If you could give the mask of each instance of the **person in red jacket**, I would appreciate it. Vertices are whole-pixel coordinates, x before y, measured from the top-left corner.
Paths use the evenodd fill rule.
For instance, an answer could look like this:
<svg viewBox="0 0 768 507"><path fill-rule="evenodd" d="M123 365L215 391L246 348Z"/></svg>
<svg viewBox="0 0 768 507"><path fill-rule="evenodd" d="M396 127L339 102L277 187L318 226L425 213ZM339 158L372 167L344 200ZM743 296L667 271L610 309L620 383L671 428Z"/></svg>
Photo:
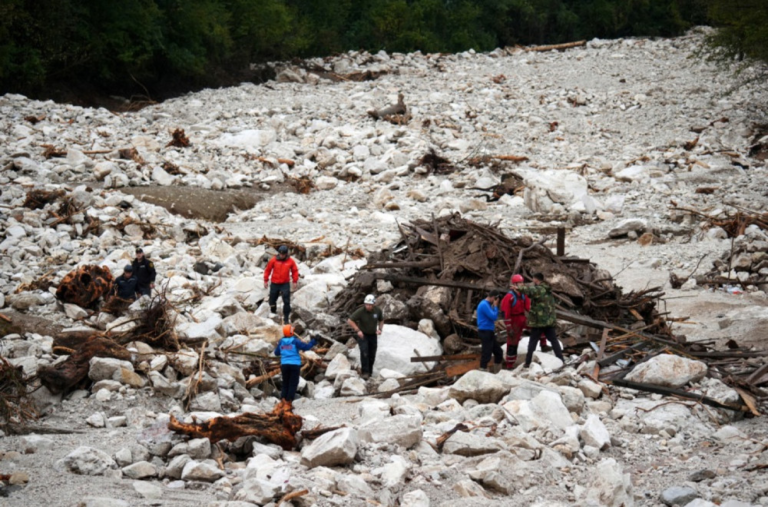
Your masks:
<svg viewBox="0 0 768 507"><path fill-rule="evenodd" d="M500 305L500 309L504 316L504 321L507 332L507 336L506 369L513 369L517 358L517 353L518 345L527 322L527 314L531 307L531 303L530 298L513 289L513 284L519 283L523 283L524 279L521 275L517 274L511 277L510 282L510 290L503 298ZM546 339L542 336L541 341L542 350L546 345Z"/></svg>
<svg viewBox="0 0 768 507"><path fill-rule="evenodd" d="M290 311L291 277L294 291L300 275L295 261L288 254L288 247L282 244L278 249L278 254L269 261L264 272L264 288L270 287L268 302L272 313L277 313L276 305L278 296L282 296L284 318L283 323L289 323ZM271 274L271 286L269 285L270 279Z"/></svg>

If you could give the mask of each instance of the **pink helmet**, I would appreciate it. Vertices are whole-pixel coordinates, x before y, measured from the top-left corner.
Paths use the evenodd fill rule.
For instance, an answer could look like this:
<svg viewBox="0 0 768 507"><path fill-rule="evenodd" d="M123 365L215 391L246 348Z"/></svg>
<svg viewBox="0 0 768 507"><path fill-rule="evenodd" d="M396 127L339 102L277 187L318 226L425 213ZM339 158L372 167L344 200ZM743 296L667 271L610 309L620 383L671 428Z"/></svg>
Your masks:
<svg viewBox="0 0 768 507"><path fill-rule="evenodd" d="M523 283L524 281L523 277L521 276L522 275L516 274L512 276L510 282L513 283Z"/></svg>

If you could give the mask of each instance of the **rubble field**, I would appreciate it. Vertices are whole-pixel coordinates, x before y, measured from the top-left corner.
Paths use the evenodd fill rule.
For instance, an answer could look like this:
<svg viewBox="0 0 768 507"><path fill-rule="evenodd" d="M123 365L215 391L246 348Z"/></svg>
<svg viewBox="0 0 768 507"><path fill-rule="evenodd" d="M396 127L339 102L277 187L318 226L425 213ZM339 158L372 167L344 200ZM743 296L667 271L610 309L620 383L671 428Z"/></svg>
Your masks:
<svg viewBox="0 0 768 507"><path fill-rule="evenodd" d="M768 410L768 117L768 89L758 81L735 87L733 74L693 56L707 29L672 39L593 40L561 50L498 49L490 53L430 54L351 53L276 66L276 81L194 93L125 114L40 101L9 94L0 97L0 502L9 506L352 506L725 506L768 505L768 435L763 414ZM545 273L558 301L558 329L567 362L539 349L529 369L479 371L474 309L489 288L504 289L511 274ZM318 336L318 345L303 356L299 395L291 407L279 399L282 380L274 348L283 324L269 309L262 274L280 244L288 244L302 276L292 295L293 322L300 337ZM344 321L367 293L376 294L386 321L371 379L359 375L359 351ZM140 246L159 272L153 296L126 303L107 294Z"/></svg>

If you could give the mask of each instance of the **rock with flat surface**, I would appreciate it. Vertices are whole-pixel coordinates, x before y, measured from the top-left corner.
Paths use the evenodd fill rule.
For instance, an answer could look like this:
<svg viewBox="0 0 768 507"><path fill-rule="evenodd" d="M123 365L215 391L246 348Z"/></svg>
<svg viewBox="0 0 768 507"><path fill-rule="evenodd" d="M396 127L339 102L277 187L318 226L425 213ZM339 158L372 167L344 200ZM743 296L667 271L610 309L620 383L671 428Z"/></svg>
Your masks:
<svg viewBox="0 0 768 507"><path fill-rule="evenodd" d="M358 428L360 440L365 442L397 444L404 448L409 448L421 441L422 435L422 419L420 415L396 415L385 419L372 420L362 425Z"/></svg>
<svg viewBox="0 0 768 507"><path fill-rule="evenodd" d="M487 403L497 403L509 390L495 374L478 370L473 370L463 375L456 383L450 387L449 395L461 403L469 399L475 400L482 404Z"/></svg>
<svg viewBox="0 0 768 507"><path fill-rule="evenodd" d="M702 379L706 375L708 367L705 363L671 354L664 354L655 357L637 366L625 376L625 380L674 388L678 388Z"/></svg>
<svg viewBox="0 0 768 507"><path fill-rule="evenodd" d="M584 444L594 447L600 450L604 450L610 447L611 443L610 435L607 429L598 416L593 414L590 414L584 424L581 426L579 435Z"/></svg>
<svg viewBox="0 0 768 507"><path fill-rule="evenodd" d="M498 440L481 435L467 432L458 431L452 435L445 443L443 449L443 453L454 454L468 457L494 453L502 449L503 445Z"/></svg>
<svg viewBox="0 0 768 507"><path fill-rule="evenodd" d="M135 491L143 498L150 500L156 500L161 498L163 494L163 491L161 487L156 485L149 482L141 481L135 481L133 484L134 491Z"/></svg>
<svg viewBox="0 0 768 507"><path fill-rule="evenodd" d="M631 232L640 233L644 232L648 227L647 220L635 218L630 218L622 221L608 233L610 238L619 238L625 236Z"/></svg>
<svg viewBox="0 0 768 507"><path fill-rule="evenodd" d="M309 468L313 468L319 466L331 466L344 465L353 462L356 454L359 443L358 435L357 431L351 428L343 428L324 434L302 450L301 457L301 463Z"/></svg>
<svg viewBox="0 0 768 507"><path fill-rule="evenodd" d="M107 470L116 468L117 464L109 455L97 449L85 446L81 446L66 456L61 463L70 472L82 475L103 475Z"/></svg>
<svg viewBox="0 0 768 507"><path fill-rule="evenodd" d="M89 367L89 378L94 381L107 380L113 380L119 382L123 381L123 375L122 370L134 371L133 365L130 362L112 358L95 357L90 360Z"/></svg>
<svg viewBox="0 0 768 507"><path fill-rule="evenodd" d="M403 494L400 505L403 507L430 507L430 502L429 498L425 492L419 489Z"/></svg>
<svg viewBox="0 0 768 507"><path fill-rule="evenodd" d="M211 460L202 461L189 460L182 470L181 479L189 481L213 482L219 479L225 475L223 471L219 469L215 461Z"/></svg>
<svg viewBox="0 0 768 507"><path fill-rule="evenodd" d="M122 469L124 475L132 479L144 479L157 476L158 472L156 466L146 461L140 461L138 462L127 466Z"/></svg>
<svg viewBox="0 0 768 507"><path fill-rule="evenodd" d="M235 501L249 502L258 505L264 505L270 502L280 492L280 487L266 480L260 479L249 479L244 481L241 488L235 495Z"/></svg>
<svg viewBox="0 0 768 507"><path fill-rule="evenodd" d="M595 468L594 473L592 473L593 480L587 492L587 499L599 505L603 505L609 507L634 507L634 499L632 491L632 482L629 474L624 474L620 465L614 459L610 458L601 461Z"/></svg>
<svg viewBox="0 0 768 507"><path fill-rule="evenodd" d="M664 490L660 496L660 499L662 503L670 507L679 506L684 506L700 496L695 489L688 486L674 486Z"/></svg>

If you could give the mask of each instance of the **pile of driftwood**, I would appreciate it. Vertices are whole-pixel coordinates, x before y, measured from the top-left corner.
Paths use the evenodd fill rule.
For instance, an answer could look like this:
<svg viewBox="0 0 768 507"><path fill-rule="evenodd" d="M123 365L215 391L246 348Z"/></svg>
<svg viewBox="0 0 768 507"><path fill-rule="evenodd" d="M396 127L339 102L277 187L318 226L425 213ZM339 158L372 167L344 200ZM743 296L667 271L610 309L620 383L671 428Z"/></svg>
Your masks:
<svg viewBox="0 0 768 507"><path fill-rule="evenodd" d="M697 285L706 286L739 285L744 289L751 285L764 289L768 288L768 275L764 274L768 266L768 248L756 241L749 241L743 237L748 227L753 226L768 233L768 213L738 208L735 213L722 216L713 216L696 209L678 206L673 202L673 209L683 211L705 220L713 227L721 227L731 239L731 249L723 253L720 259L714 259L711 270L702 275L694 276ZM680 288L694 273L685 278L671 272L670 282L673 288ZM740 242L734 241L740 237Z"/></svg>
<svg viewBox="0 0 768 507"><path fill-rule="evenodd" d="M389 281L394 287L385 299L395 299L407 304L411 311L401 324L417 323L422 318L437 319L436 328L443 339L454 333L471 344L475 334L473 312L488 290L494 289L507 290L512 274L520 274L529 282L533 273L544 273L563 312L562 319L583 325L583 316L634 328L643 327L648 331L672 338L666 318L657 311L657 302L663 294L657 287L640 292L623 293L607 271L600 269L588 260L554 254L546 244L548 238L537 241L528 236L506 237L496 226L477 223L455 214L438 219L419 220L400 226L402 238L400 243L372 255L364 271L359 272L344 292L340 293L333 305L333 311L343 318L356 307L367 293L376 293L378 280ZM581 316L568 318L568 313L577 313Z"/></svg>
<svg viewBox="0 0 768 507"><path fill-rule="evenodd" d="M456 214L439 219L418 220L400 227L402 238L399 243L369 257L369 263L337 298L332 308L342 319L358 305L366 293L377 293L382 281L392 283L392 289L379 298L384 306L394 307L392 300L404 303L409 313L401 318L401 324L415 327L420 319L431 318L442 339L445 356L411 358L412 362L437 362L432 370L403 379L400 388L383 395L412 390L420 386L451 382L459 375L479 366L474 311L479 302L491 288L506 290L511 274L520 274L529 282L533 273L543 273L557 300L558 335L567 353L579 355L573 366L593 360L596 365L586 374L595 380L647 391L690 398L716 407L757 413L757 403L767 399L760 386L768 384L768 368L763 359L768 352L750 350L732 343L728 350L712 350L713 342L688 343L685 336L673 334L671 324L686 318L673 318L659 310L660 288L625 293L614 282L610 274L588 260L564 256L564 238L558 237L558 255L547 246L547 238L537 241L527 236L512 238L503 235L497 227L472 222ZM623 377L637 364L664 352L705 361L710 367L710 376L719 379L739 391L745 403L729 406L696 394L624 381ZM343 331L336 331L335 339L346 337ZM504 337L503 326L498 325L499 336Z"/></svg>

